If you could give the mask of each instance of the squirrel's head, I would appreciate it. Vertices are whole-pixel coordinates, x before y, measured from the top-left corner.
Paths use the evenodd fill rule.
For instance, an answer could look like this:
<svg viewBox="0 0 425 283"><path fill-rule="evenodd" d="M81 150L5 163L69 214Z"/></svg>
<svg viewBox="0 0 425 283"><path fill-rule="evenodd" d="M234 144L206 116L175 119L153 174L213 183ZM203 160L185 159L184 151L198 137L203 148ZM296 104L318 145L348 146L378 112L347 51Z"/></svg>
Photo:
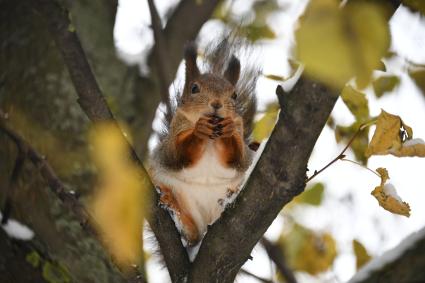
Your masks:
<svg viewBox="0 0 425 283"><path fill-rule="evenodd" d="M232 117L236 115L236 107L237 93L235 89L236 84L239 78L240 70L240 61L234 56L232 56L224 73L219 75L208 73L201 74L196 63L197 55L196 45L190 44L185 47L185 62L186 68L185 83L180 107L186 112L198 113L201 115L214 115L222 117Z"/></svg>

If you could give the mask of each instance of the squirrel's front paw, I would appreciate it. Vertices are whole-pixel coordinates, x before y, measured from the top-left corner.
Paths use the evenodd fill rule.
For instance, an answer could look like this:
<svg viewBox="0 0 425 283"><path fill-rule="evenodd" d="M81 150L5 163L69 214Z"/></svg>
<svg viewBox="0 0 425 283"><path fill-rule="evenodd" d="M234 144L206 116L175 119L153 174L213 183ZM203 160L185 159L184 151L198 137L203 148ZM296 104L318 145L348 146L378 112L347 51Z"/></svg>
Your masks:
<svg viewBox="0 0 425 283"><path fill-rule="evenodd" d="M222 118L214 118L203 116L196 122L195 127L193 134L199 138L204 139L214 139L218 136L218 132L216 128L216 123L222 120Z"/></svg>
<svg viewBox="0 0 425 283"><path fill-rule="evenodd" d="M223 138L227 138L232 136L233 135L236 128L236 126L234 120L230 117L226 117L215 125L214 130L217 134L217 137Z"/></svg>

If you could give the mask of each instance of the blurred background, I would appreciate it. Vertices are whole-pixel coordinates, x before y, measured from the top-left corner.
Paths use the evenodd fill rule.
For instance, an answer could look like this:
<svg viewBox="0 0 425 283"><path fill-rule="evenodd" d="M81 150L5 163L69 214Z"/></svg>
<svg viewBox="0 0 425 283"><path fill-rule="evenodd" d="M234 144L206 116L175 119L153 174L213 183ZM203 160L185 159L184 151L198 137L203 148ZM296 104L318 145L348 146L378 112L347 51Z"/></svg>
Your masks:
<svg viewBox="0 0 425 283"><path fill-rule="evenodd" d="M284 255L285 261L299 282L346 282L368 261L399 245L405 237L425 226L425 189L423 179L425 160L418 157L373 156L368 159L364 153L373 134L374 125L352 143L346 157L362 165L339 161L309 183L305 192L285 207L265 234L266 241ZM97 170L90 155L89 137L90 125L76 101L76 95L61 57L42 21L23 1L0 1L1 40L0 109L7 114L7 123L44 155L68 189L76 192L84 202L91 203ZM312 0L231 0L223 1L190 0L154 1L164 26L171 72L168 92L173 97L183 85L184 69L181 59L183 44L189 39L196 39L201 51L219 35L237 28L252 45L251 56L241 58L242 68L247 64L254 64L263 70L257 85L258 111L254 138L264 144L274 124L279 109L274 89L279 84L290 90L301 73L299 58L302 53L296 32L300 27L300 17ZM147 0L98 1L64 1L71 11L73 24L108 103L140 157L144 159L157 142L164 106L161 102L156 63L152 50L155 44ZM120 282L111 271L108 257L98 243L82 234L79 224L49 191L33 166L25 162L11 192L11 176L18 153L14 144L0 132L0 199L4 205L9 197L12 201L11 217L0 232L2 238L22 243L18 253L4 253L3 262L12 275L14 268L21 270L19 259L43 270L43 281L52 282ZM388 23L388 34L376 34L389 44L378 68L373 68L370 82L363 85L353 79L348 83L367 99L367 119L377 117L382 109L399 117L413 129L414 137L425 138L425 94L424 90L425 58L425 16L406 0L406 6L402 5L396 9L384 5L362 8L374 10ZM338 156L361 122L340 98L316 145L308 166L310 175ZM398 195L412 208L410 217L390 213L380 206L370 192L380 184L380 179L362 166L387 168ZM262 243L257 245L243 269L270 282L291 282L277 271ZM154 245L145 231L144 251L149 282L169 282L168 273L154 253ZM347 21L356 29L372 29L368 13L360 13ZM179 12L185 4L198 7L203 12L185 14ZM330 30L310 31L327 34L335 43L335 55L342 48ZM329 4L328 20L333 17L331 1L316 1L325 12ZM239 274L237 282L262 282L250 275ZM319 41L302 43L312 50L319 50L321 45ZM320 80L317 74L307 68L305 73ZM344 69L346 64L342 61L331 64ZM362 56L353 52L353 61ZM286 154L284 147L279 154Z"/></svg>

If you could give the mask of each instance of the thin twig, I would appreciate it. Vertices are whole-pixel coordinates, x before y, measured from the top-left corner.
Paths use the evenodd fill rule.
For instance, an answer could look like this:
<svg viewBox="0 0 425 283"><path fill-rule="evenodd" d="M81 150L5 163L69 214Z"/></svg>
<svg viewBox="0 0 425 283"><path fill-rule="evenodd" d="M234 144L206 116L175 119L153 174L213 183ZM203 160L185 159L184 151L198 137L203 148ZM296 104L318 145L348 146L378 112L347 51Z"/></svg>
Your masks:
<svg viewBox="0 0 425 283"><path fill-rule="evenodd" d="M285 257L281 249L278 245L271 242L264 237L260 240L261 245L262 244L266 251L269 257L275 264L277 268L282 275L285 279L285 282L290 283L297 283L297 281L292 271L287 264Z"/></svg>
<svg viewBox="0 0 425 283"><path fill-rule="evenodd" d="M361 124L356 132L351 138L347 144L338 156L336 157L326 165L318 171L316 170L313 174L313 175L309 177L306 181L307 184L310 181L337 161L342 159L346 157L344 154L346 151L350 146L355 139L360 133L363 130L376 122L376 119L373 119L368 122Z"/></svg>
<svg viewBox="0 0 425 283"><path fill-rule="evenodd" d="M380 178L382 177L377 173L377 172L370 168L360 163L349 159L343 158L340 160L343 161L350 162L359 166L363 168L368 170Z"/></svg>
<svg viewBox="0 0 425 283"><path fill-rule="evenodd" d="M168 88L168 82L171 82L170 71L170 67L167 49L164 35L160 18L153 0L148 0L148 4L150 12L151 18L151 24L153 31L155 43L156 54L156 58L158 74L162 101L166 106L166 119L171 122L171 116L172 112L169 93Z"/></svg>
<svg viewBox="0 0 425 283"><path fill-rule="evenodd" d="M247 275L256 279L261 282L266 283L273 283L273 281L268 279L263 278L250 272L245 269L241 269L240 272L241 273Z"/></svg>

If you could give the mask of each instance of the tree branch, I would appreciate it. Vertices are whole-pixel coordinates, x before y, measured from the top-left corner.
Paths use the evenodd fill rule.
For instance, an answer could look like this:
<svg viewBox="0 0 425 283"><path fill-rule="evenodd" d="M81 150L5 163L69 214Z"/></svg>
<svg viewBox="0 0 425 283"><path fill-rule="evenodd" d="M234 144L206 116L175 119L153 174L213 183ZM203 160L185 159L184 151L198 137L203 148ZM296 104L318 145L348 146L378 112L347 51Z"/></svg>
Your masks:
<svg viewBox="0 0 425 283"><path fill-rule="evenodd" d="M79 98L78 101L84 111L88 117L93 123L102 122L109 122L117 124L106 102L94 77L78 38L78 37L69 20L68 11L62 7L54 0L38 0L33 2L33 8L46 20L48 27L54 38L57 46L61 52ZM189 266L189 262L187 254L181 243L179 234L171 218L166 211L158 207L158 195L153 192L154 196L150 205L149 210L150 217L147 219L159 243L164 259L173 282L177 282L181 281L187 272ZM129 156L136 164L139 167L144 186L154 192L152 184L144 167L131 146L129 144Z"/></svg>
<svg viewBox="0 0 425 283"><path fill-rule="evenodd" d="M193 264L188 282L232 282L243 263L248 259L253 248L262 236L283 207L287 203L304 190L305 185L307 164L314 145L333 108L338 96L323 86L308 79L302 77L290 93L284 93L283 89L279 86L276 94L281 96L281 110L278 121L261 157L246 186L237 198L235 204L225 210L221 218L210 227L203 241L198 255Z"/></svg>
<svg viewBox="0 0 425 283"><path fill-rule="evenodd" d="M288 266L284 255L281 249L278 245L271 242L264 237L260 241L261 243L265 249L269 257L275 264L277 268L282 275L285 279L285 282L290 283L297 283L297 281L292 271Z"/></svg>
<svg viewBox="0 0 425 283"><path fill-rule="evenodd" d="M159 16L153 0L148 0L148 2L151 18L151 23L153 31L155 43L154 47L156 52L156 60L159 80L160 90L162 101L166 106L166 110L167 120L171 122L171 107L169 94L168 89L169 84L167 82L171 83L172 79L172 73L169 66L168 50L167 50L160 17Z"/></svg>
<svg viewBox="0 0 425 283"><path fill-rule="evenodd" d="M266 279L256 275L244 269L241 269L240 273L243 274L247 275L254 278L259 281L263 283L273 283L273 281L271 280Z"/></svg>
<svg viewBox="0 0 425 283"><path fill-rule="evenodd" d="M388 251L381 256L373 259L360 269L348 283L368 283L383 282L388 283L411 282L425 282L425 227L419 231L414 233L402 240L400 244L392 250Z"/></svg>

